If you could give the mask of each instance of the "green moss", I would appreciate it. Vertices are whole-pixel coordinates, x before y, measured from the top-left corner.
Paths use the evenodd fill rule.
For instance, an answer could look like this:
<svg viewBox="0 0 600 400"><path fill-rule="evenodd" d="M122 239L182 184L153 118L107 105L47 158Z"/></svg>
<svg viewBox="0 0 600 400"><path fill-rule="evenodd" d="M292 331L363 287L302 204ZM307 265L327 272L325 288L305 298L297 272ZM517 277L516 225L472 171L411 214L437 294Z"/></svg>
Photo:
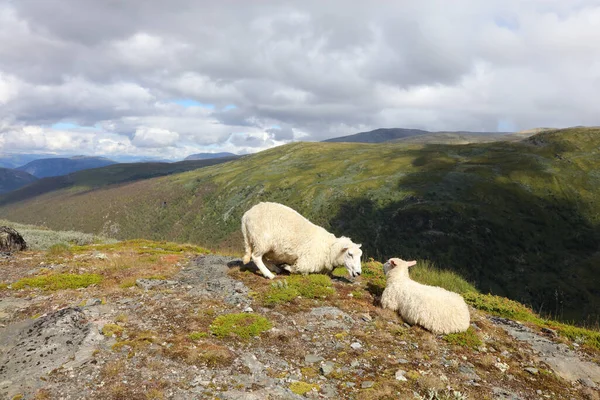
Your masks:
<svg viewBox="0 0 600 400"><path fill-rule="evenodd" d="M472 327L469 327L467 331L458 333L448 334L443 338L449 343L455 345L473 348L476 348L482 344L481 340L476 333Z"/></svg>
<svg viewBox="0 0 600 400"><path fill-rule="evenodd" d="M295 382L291 383L289 387L292 392L299 395L303 395L309 392L314 389L318 391L319 389L320 391L320 386L316 384L312 384L301 381L297 381L299 382Z"/></svg>
<svg viewBox="0 0 600 400"><path fill-rule="evenodd" d="M311 274L309 275L291 275L288 279L290 286L297 289L301 296L308 298L324 298L334 293L334 291L330 277L326 275L316 274Z"/></svg>
<svg viewBox="0 0 600 400"><path fill-rule="evenodd" d="M102 333L104 336L111 337L115 336L116 337L121 337L122 334L124 330L124 328L118 325L114 324L105 324L102 329Z"/></svg>
<svg viewBox="0 0 600 400"><path fill-rule="evenodd" d="M267 291L262 295L263 304L267 306L272 306L292 301L299 296L312 299L317 298L325 298L335 293L330 277L322 274L312 274L308 275L292 275L283 280L279 280L272 283Z"/></svg>
<svg viewBox="0 0 600 400"><path fill-rule="evenodd" d="M598 331L588 329L560 323L556 322L548 322L547 326L557 330L561 336L563 336L575 342L586 345L597 350L600 350L600 332Z"/></svg>
<svg viewBox="0 0 600 400"><path fill-rule="evenodd" d="M2 290L7 289L8 285L7 283L2 283L4 282L0 283L0 290Z"/></svg>
<svg viewBox="0 0 600 400"><path fill-rule="evenodd" d="M211 332L218 337L222 338L234 335L244 339L256 336L272 327L271 322L266 318L257 314L249 313L236 313L232 314L227 314L219 316L214 320L210 326Z"/></svg>
<svg viewBox="0 0 600 400"><path fill-rule="evenodd" d="M300 294L296 288L288 286L280 285L274 285L272 284L268 290L264 293L262 302L266 306L273 306L281 304L290 302L297 298Z"/></svg>
<svg viewBox="0 0 600 400"><path fill-rule="evenodd" d="M91 285L100 283L103 279L102 275L92 274L48 274L50 275L45 275L28 278L23 278L12 284L12 288L16 290L25 288L26 287L32 287L39 288L44 290L53 291L65 289L74 289L87 287Z"/></svg>
<svg viewBox="0 0 600 400"><path fill-rule="evenodd" d="M208 333L206 332L193 332L188 335L188 337L189 339L194 340L198 340L204 338L208 336Z"/></svg>

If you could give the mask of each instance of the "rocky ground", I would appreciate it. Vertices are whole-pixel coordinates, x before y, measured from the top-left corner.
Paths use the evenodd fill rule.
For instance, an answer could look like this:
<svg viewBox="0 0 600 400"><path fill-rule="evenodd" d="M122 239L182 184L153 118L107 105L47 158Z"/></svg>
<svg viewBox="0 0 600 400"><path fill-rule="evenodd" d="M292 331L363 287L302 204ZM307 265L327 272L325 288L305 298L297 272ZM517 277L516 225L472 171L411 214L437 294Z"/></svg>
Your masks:
<svg viewBox="0 0 600 400"><path fill-rule="evenodd" d="M600 354L559 337L554 331L492 316L472 308L472 328L468 334L454 338L434 335L416 326L409 327L398 316L377 306L377 297L364 276L352 282L342 278L333 279L332 290L321 296L301 295L276 304L267 300L269 294L286 292L288 276L279 275L275 282L268 281L252 270L242 270L240 259L165 249L139 244L128 246L82 248L64 254L28 253L2 256L0 264L0 330L0 397L11 399L297 399L309 398L354 399L599 399ZM105 278L84 288L47 290L15 284L19 279L59 273L97 273ZM250 319L237 324L250 329L254 319L265 322L255 337L223 333L216 328L219 315L246 314Z"/></svg>

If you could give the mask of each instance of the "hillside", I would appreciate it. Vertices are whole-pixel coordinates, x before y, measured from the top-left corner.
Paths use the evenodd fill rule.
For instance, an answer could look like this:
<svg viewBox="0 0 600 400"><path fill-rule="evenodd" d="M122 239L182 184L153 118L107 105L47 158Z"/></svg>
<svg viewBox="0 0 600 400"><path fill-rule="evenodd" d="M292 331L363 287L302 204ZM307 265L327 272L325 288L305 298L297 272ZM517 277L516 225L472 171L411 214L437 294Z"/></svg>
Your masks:
<svg viewBox="0 0 600 400"><path fill-rule="evenodd" d="M236 156L236 154L228 152L221 152L217 153L201 153L193 154L185 158L185 160L200 160L218 158L225 157L229 157Z"/></svg>
<svg viewBox="0 0 600 400"><path fill-rule="evenodd" d="M450 132L446 133L433 133L403 138L394 140L395 141L401 141L405 143L422 144L456 144L461 145L475 143L488 143L502 141L520 141L536 133L532 131L533 132L505 133L459 133L461 132L454 133Z"/></svg>
<svg viewBox="0 0 600 400"><path fill-rule="evenodd" d="M173 163L158 163L154 162L140 163L120 163L101 168L86 170L63 176L46 178L40 180L34 184L20 190L16 190L10 193L0 197L0 206L32 199L47 193L52 193L66 189L69 193L87 191L113 185L142 180L183 172L227 162L240 157L236 157L205 160L185 161Z"/></svg>
<svg viewBox="0 0 600 400"><path fill-rule="evenodd" d="M480 294L457 275L440 272L421 261L413 272L414 279L461 293L470 306L471 326L466 332L439 336L405 323L396 313L379 307L378 299L386 284L380 262L364 262L362 275L354 281L343 279L344 269L335 270L333 279L325 275L278 275L274 281L265 280L251 265L242 267L239 258L216 255L191 245L136 240L112 244L53 245L46 251L32 251L0 257L0 397L10 399L84 398L141 400L152 399L260 399L296 400L321 398L340 399L478 399L597 398L600 381L600 333L541 318L521 304L498 297Z"/></svg>
<svg viewBox="0 0 600 400"><path fill-rule="evenodd" d="M342 142L365 143L381 143L395 141L406 140L416 143L461 144L483 142L490 142L511 139L511 134L507 132L466 132L462 131L452 132L433 132L417 129L395 128L381 128L372 131L362 132L356 134L328 139L322 142Z"/></svg>
<svg viewBox="0 0 600 400"><path fill-rule="evenodd" d="M0 194L8 192L19 188L24 186L37 180L35 176L31 175L26 172L12 169L4 168L0 168Z"/></svg>
<svg viewBox="0 0 600 400"><path fill-rule="evenodd" d="M366 254L380 261L391 256L432 260L439 267L455 270L474 283L481 291L507 296L563 319L597 324L600 307L600 227L600 153L600 130L596 128L578 128L539 133L522 142L504 142L461 145L385 143L371 145L346 143L296 143L279 147L224 164L170 176L91 190L81 176L67 188L50 191L38 196L31 190L19 190L0 198L0 217L57 228L109 234L121 238L139 237L197 243L214 248L240 250L242 242L239 226L240 216L255 203L266 200L287 204L338 235L345 234L362 244Z"/></svg>
<svg viewBox="0 0 600 400"><path fill-rule="evenodd" d="M77 171L102 167L114 164L117 162L101 157L93 157L77 156L70 158L57 158L37 159L17 168L18 169L40 178L59 176L66 175Z"/></svg>

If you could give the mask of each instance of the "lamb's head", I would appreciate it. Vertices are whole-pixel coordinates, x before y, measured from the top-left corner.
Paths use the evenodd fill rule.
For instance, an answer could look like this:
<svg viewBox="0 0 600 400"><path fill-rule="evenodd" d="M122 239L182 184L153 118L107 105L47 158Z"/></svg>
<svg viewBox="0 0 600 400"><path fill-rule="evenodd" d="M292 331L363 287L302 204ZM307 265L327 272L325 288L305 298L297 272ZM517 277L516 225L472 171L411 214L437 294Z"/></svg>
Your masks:
<svg viewBox="0 0 600 400"><path fill-rule="evenodd" d="M362 271L361 261L362 251L360 248L362 244L357 244L353 243L350 239L343 237L337 240L337 246L340 250L338 254L337 258L339 262L337 264L339 265L343 263L347 269L350 276L355 277L361 275Z"/></svg>
<svg viewBox="0 0 600 400"><path fill-rule="evenodd" d="M409 267L416 265L417 262L413 260L414 261L406 261L399 258L390 258L383 266L383 267L385 275L388 275L389 272L394 269L398 269L405 270L407 274L408 272Z"/></svg>

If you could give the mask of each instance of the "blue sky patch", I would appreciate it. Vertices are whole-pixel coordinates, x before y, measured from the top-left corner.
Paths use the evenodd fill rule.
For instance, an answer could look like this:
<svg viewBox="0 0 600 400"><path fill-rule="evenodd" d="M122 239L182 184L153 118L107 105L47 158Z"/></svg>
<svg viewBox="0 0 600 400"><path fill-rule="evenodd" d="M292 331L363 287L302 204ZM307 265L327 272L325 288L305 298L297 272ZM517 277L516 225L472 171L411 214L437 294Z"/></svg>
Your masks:
<svg viewBox="0 0 600 400"><path fill-rule="evenodd" d="M176 99L172 101L172 102L187 108L192 107L200 107L210 109L214 109L215 107L213 104L203 103L197 101L192 99Z"/></svg>

